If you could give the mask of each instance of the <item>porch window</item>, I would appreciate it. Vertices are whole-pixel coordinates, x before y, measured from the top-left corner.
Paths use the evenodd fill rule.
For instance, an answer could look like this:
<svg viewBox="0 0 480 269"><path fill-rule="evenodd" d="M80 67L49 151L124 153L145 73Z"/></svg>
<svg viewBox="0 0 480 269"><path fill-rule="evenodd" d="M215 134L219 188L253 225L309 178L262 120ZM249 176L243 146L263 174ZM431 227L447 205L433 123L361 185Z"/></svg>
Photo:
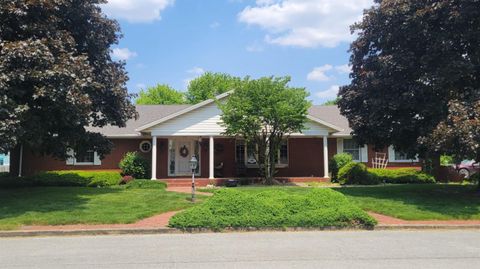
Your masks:
<svg viewBox="0 0 480 269"><path fill-rule="evenodd" d="M173 140L169 140L169 161L170 159L169 168L169 174L170 176L175 175L175 159L176 151L175 153L176 148L175 145L175 141Z"/></svg>
<svg viewBox="0 0 480 269"><path fill-rule="evenodd" d="M256 153L257 148L255 144L251 143L247 143L243 140L236 140L236 148L235 154L237 163L243 163L248 166L252 166L254 167L258 166L257 161L258 157ZM283 140L277 153L276 162L276 166L288 166L288 140Z"/></svg>
<svg viewBox="0 0 480 269"><path fill-rule="evenodd" d="M401 160L406 161L404 160L409 160L409 158L408 158L406 153L399 151L395 151L395 156L394 154L395 160Z"/></svg>
<svg viewBox="0 0 480 269"><path fill-rule="evenodd" d="M236 140L236 144L235 157L236 163L241 163L245 164L245 141L243 140Z"/></svg>
<svg viewBox="0 0 480 269"><path fill-rule="evenodd" d="M343 152L348 153L351 155L352 155L352 159L355 161L360 161L361 152L361 148L357 142L355 140L351 139L343 139Z"/></svg>
<svg viewBox="0 0 480 269"><path fill-rule="evenodd" d="M388 150L389 160L391 162L399 162L403 163L414 162L419 162L418 157L413 158L413 159L408 157L406 153L395 149L393 146L389 146Z"/></svg>

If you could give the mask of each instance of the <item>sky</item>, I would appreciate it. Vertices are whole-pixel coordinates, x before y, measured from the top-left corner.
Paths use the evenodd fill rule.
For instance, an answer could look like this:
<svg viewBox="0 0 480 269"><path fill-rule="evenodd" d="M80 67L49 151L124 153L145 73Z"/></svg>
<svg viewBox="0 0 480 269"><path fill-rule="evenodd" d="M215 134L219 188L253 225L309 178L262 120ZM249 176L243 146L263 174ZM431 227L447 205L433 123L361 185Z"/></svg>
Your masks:
<svg viewBox="0 0 480 269"><path fill-rule="evenodd" d="M350 33L349 26L362 18L363 9L370 7L374 0L200 0L111 0L101 7L109 17L119 20L124 37L113 48L112 53L113 59L126 61L130 80L127 85L129 92L136 93L141 89L158 84L167 84L178 90L185 91L189 81L207 71L227 73L235 76L256 78L264 76L292 76L291 86L304 87L311 93L309 98L316 105L335 98L339 86L349 84L349 44L356 37Z"/></svg>

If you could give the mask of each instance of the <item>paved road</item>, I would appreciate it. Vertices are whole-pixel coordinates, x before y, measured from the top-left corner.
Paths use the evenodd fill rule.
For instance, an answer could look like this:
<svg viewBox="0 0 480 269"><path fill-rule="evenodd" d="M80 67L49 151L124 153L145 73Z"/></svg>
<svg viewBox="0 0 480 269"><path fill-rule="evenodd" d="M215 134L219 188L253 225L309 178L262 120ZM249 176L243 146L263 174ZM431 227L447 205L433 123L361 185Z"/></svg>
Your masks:
<svg viewBox="0 0 480 269"><path fill-rule="evenodd" d="M338 268L457 268L480 268L480 231L475 231L344 231L340 232L303 232L199 234L148 235L81 237L60 237L0 239L0 268L193 268L197 269L208 268Z"/></svg>

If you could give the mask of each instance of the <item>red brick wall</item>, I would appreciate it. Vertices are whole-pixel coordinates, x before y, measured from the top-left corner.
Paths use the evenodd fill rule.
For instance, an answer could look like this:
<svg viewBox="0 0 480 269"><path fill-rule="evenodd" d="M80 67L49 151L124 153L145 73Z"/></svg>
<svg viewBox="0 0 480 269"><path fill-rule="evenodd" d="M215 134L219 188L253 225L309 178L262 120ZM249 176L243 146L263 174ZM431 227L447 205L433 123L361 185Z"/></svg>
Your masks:
<svg viewBox="0 0 480 269"><path fill-rule="evenodd" d="M142 153L139 149L140 142L150 139L112 139L114 146L111 153L103 158L101 165L83 165L77 166L67 165L65 160L56 159L50 156L42 156L32 153L28 148L24 148L23 155L23 168L22 166L23 175L31 175L41 171L58 170L119 170L118 164L126 152L132 151L136 151L149 160L151 160L151 153ZM13 174L17 175L18 173L19 147L12 152L11 170Z"/></svg>

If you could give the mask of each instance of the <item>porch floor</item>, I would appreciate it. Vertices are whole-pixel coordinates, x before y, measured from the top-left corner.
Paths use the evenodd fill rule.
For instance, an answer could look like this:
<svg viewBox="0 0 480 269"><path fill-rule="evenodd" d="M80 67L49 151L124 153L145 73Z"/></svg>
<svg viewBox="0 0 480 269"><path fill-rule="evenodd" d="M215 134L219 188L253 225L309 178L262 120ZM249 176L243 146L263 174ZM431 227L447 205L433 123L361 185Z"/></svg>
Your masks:
<svg viewBox="0 0 480 269"><path fill-rule="evenodd" d="M210 184L217 185L224 185L227 180L232 179L243 180L241 179L249 180L254 183L262 181L260 178L238 178L233 177L229 178L217 178L213 179L203 178L195 178L195 185L198 187L204 187ZM284 184L290 183L294 183L317 182L329 182L331 178L317 177L284 177L275 179ZM158 180L167 183L168 187L191 187L192 178L169 178L167 179L156 179Z"/></svg>

